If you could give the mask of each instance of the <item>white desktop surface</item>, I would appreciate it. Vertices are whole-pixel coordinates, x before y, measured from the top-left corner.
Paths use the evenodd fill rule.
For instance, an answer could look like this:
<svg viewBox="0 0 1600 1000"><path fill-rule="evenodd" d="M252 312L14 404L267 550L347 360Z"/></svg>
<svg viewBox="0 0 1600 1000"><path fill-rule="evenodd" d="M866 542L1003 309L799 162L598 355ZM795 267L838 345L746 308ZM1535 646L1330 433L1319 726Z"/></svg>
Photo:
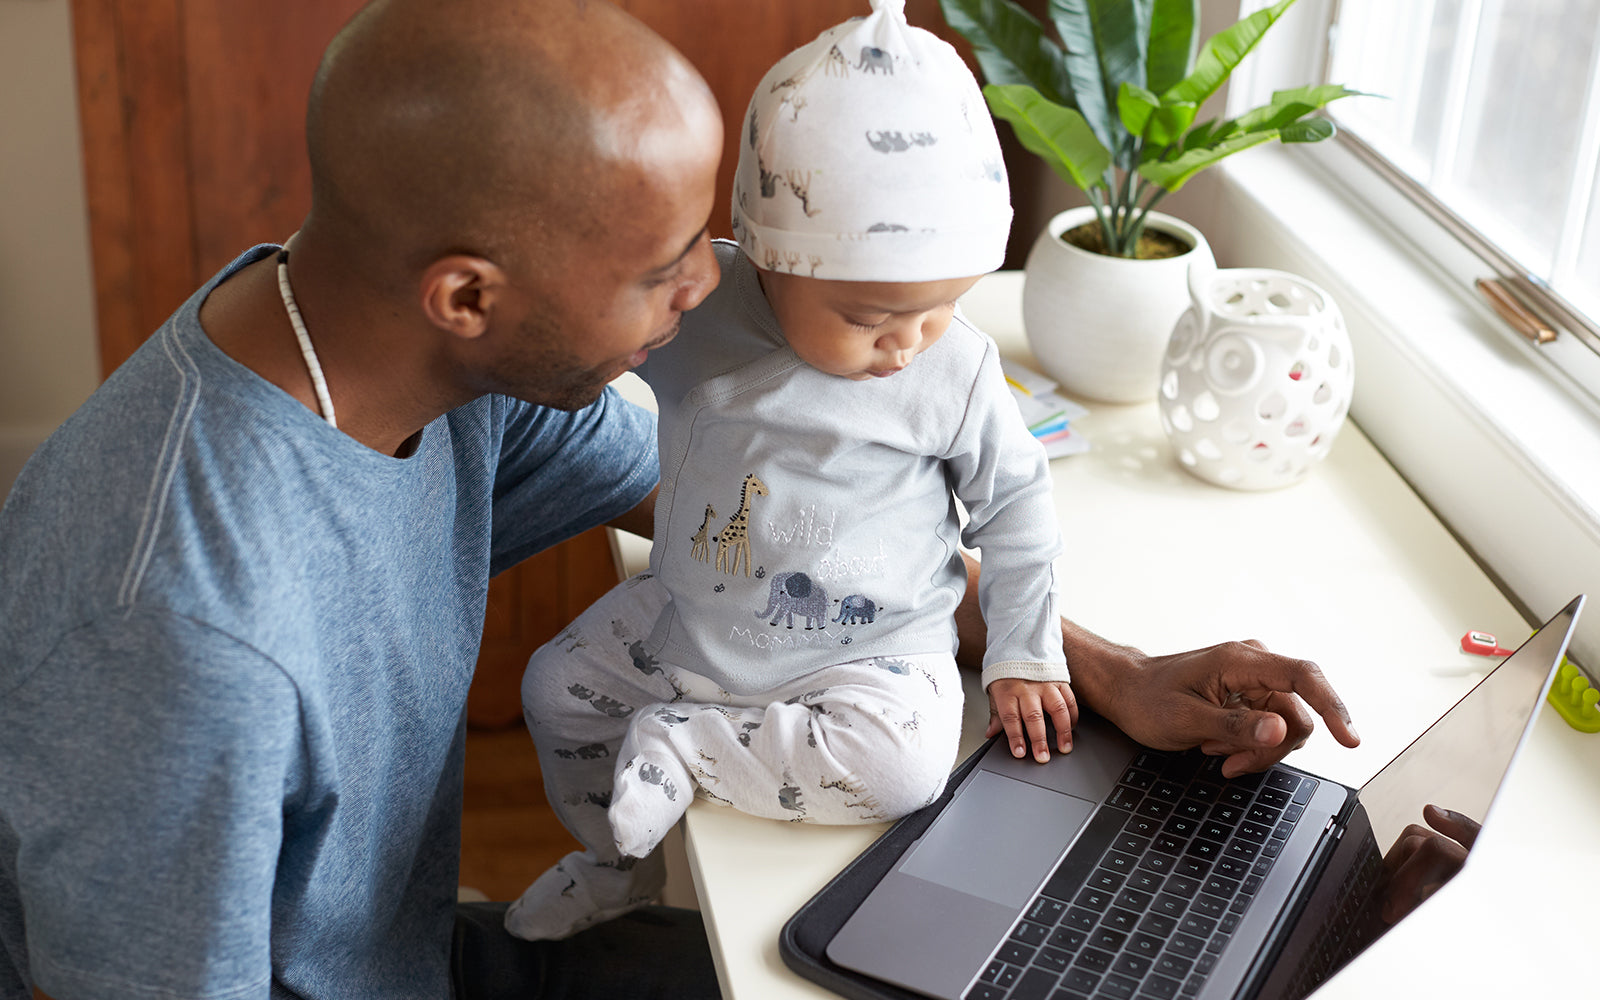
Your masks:
<svg viewBox="0 0 1600 1000"><path fill-rule="evenodd" d="M1343 749L1321 728L1291 763L1358 787L1482 676L1469 670L1494 664L1459 653L1458 639L1467 629L1489 630L1514 647L1529 626L1360 432L1347 422L1328 457L1301 482L1281 490L1249 494L1210 486L1177 465L1151 405L1091 405L1090 415L1077 423L1093 444L1090 452L1051 463L1064 539L1065 607L1070 618L1104 636L1152 652L1173 652L1232 639L1258 639L1272 649L1316 660L1345 699L1364 743L1356 750ZM1393 996L1401 991L1454 996L1600 996L1600 981L1582 952L1600 921L1600 736L1577 733L1546 707L1464 871L1438 894L1316 993L1319 998ZM778 935L787 918L887 827L820 827L759 820L702 800L685 817L685 847L726 997L730 1000L814 1000L835 995L788 971L778 952ZM1020 310L1021 274L1005 271L983 279L961 302L968 317L997 340L1006 356L1029 363ZM979 742L987 706L969 684L965 753ZM996 850L1004 850L1005 830L995 829Z"/></svg>

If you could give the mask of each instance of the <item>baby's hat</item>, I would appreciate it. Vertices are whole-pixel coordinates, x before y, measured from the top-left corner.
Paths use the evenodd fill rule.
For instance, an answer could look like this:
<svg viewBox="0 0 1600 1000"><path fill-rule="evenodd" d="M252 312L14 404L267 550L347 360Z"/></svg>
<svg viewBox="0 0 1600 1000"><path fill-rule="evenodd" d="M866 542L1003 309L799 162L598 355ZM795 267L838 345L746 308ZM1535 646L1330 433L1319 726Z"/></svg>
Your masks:
<svg viewBox="0 0 1600 1000"><path fill-rule="evenodd" d="M823 279L898 282L933 281L984 274L1001 266L1012 216L1006 172L994 126L976 81L953 47L930 33L906 24L903 0L871 0L872 13L840 24L777 62L758 86L747 111L733 193L733 231L744 252L759 267Z"/></svg>

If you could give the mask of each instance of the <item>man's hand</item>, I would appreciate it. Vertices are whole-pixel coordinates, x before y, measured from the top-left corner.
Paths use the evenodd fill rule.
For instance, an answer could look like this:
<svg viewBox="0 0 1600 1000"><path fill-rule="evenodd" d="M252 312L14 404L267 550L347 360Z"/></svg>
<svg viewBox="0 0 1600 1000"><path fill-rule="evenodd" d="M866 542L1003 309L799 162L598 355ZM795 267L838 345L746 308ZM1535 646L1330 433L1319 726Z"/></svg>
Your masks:
<svg viewBox="0 0 1600 1000"><path fill-rule="evenodd" d="M1076 698L1069 684L1062 682L1038 682L1007 677L989 684L990 717L985 737L991 737L1004 730L1014 758L1024 758L1031 743L1033 757L1041 763L1049 761L1050 753L1045 724L1047 717L1056 728L1058 752L1069 753L1072 747L1072 727L1076 724L1078 713Z"/></svg>
<svg viewBox="0 0 1600 1000"><path fill-rule="evenodd" d="M1198 746L1207 754L1226 756L1222 772L1228 776L1265 769L1304 743L1314 729L1314 718L1307 705L1323 718L1337 741L1350 748L1360 744L1346 708L1315 663L1268 652L1258 641L1232 642L1176 654L1150 656L1119 646L1067 624L1067 649L1076 687L1086 703L1139 742L1158 749L1182 749Z"/></svg>

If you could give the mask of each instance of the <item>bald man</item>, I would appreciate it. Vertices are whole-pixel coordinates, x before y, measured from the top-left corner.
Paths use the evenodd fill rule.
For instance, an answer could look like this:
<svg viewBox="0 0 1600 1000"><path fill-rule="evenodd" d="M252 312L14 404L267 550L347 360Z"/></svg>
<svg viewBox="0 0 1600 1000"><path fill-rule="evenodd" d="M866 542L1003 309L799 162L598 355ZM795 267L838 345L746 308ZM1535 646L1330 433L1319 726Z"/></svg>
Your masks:
<svg viewBox="0 0 1600 1000"><path fill-rule="evenodd" d="M555 542L607 520L634 526L657 480L653 420L604 387L667 339L718 279L706 233L722 139L719 110L702 79L671 47L610 4L564 0L484 0L394 0L364 9L332 43L315 80L308 122L314 207L288 246L251 249L204 286L43 446L15 487L0 521L0 887L0 997L255 997L358 998L716 996L715 979L698 915L666 910L549 948L509 939L494 908L456 910L465 703L490 575Z"/></svg>
<svg viewBox="0 0 1600 1000"><path fill-rule="evenodd" d="M706 232L722 135L717 108L699 75L655 35L600 0L378 0L338 35L317 74L308 119L314 206L289 245L252 248L196 292L33 457L0 512L0 1000L116 998L693 998L717 992L698 916L652 908L557 943L520 943L503 932L499 908L455 905L465 701L480 638L489 575L587 527L607 522L647 533L657 468L653 420L604 387L670 337L718 278ZM1229 754L1229 774L1274 762L1311 732L1307 700L1342 742L1355 742L1343 707L1314 666L1241 643L1154 658L1063 623L1078 698L1147 744ZM983 624L973 601L961 609L962 662L981 660Z"/></svg>

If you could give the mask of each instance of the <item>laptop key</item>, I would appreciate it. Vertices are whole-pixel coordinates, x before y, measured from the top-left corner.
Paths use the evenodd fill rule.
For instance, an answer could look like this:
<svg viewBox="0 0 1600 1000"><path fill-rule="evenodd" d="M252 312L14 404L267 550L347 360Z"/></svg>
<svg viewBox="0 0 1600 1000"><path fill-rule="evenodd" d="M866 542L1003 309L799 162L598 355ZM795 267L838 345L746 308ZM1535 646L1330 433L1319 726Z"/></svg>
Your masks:
<svg viewBox="0 0 1600 1000"><path fill-rule="evenodd" d="M1019 923L1010 936L1012 940L1018 941L1030 946L1036 946L1044 942L1051 930L1043 925L1024 920Z"/></svg>
<svg viewBox="0 0 1600 1000"><path fill-rule="evenodd" d="M1174 954L1187 958L1193 959L1199 957L1203 952L1205 942L1199 938L1179 932L1174 934L1168 946Z"/></svg>
<svg viewBox="0 0 1600 1000"><path fill-rule="evenodd" d="M1217 920L1190 912L1181 920L1179 926L1183 932L1204 938L1209 937L1217 929Z"/></svg>
<svg viewBox="0 0 1600 1000"><path fill-rule="evenodd" d="M1125 811L1102 806L1084 827L1073 847L1058 865L1041 892L1055 899L1070 900L1086 882L1116 835L1123 827L1130 815Z"/></svg>
<svg viewBox="0 0 1600 1000"><path fill-rule="evenodd" d="M1259 800L1247 809L1245 817L1248 821L1264 826L1275 826L1281 815L1281 810L1264 804ZM1262 792L1263 797L1272 790L1268 789Z"/></svg>
<svg viewBox="0 0 1600 1000"><path fill-rule="evenodd" d="M1188 975L1194 964L1192 960L1167 952L1156 959L1153 968L1155 973L1180 981Z"/></svg>
<svg viewBox="0 0 1600 1000"><path fill-rule="evenodd" d="M1276 808L1280 809L1292 803L1292 795L1288 792L1272 787L1262 789L1256 796L1256 806Z"/></svg>
<svg viewBox="0 0 1600 1000"><path fill-rule="evenodd" d="M1140 914L1127 910L1114 907L1104 917L1103 925L1122 932L1130 932L1136 927Z"/></svg>
<svg viewBox="0 0 1600 1000"><path fill-rule="evenodd" d="M1059 983L1064 988L1081 992L1086 994L1092 992L1099 983L1100 975L1083 968L1075 967L1066 972Z"/></svg>
<svg viewBox="0 0 1600 1000"><path fill-rule="evenodd" d="M1200 859L1185 855L1177 859L1173 867L1173 874L1187 877L1198 878L1204 877L1210 869L1210 864Z"/></svg>
<svg viewBox="0 0 1600 1000"><path fill-rule="evenodd" d="M1114 872L1100 867L1090 877L1087 884L1091 887L1108 892L1115 892L1122 887L1126 877L1120 873Z"/></svg>
<svg viewBox="0 0 1600 1000"><path fill-rule="evenodd" d="M1138 987L1138 981L1113 973L1105 977L1096 996L1111 998L1115 1000L1131 1000L1134 992Z"/></svg>
<svg viewBox="0 0 1600 1000"><path fill-rule="evenodd" d="M1265 783L1269 788L1280 789L1292 793L1296 791L1300 783L1300 779L1296 776L1287 772L1275 769L1266 776Z"/></svg>
<svg viewBox="0 0 1600 1000"><path fill-rule="evenodd" d="M1319 781L1309 778L1300 782L1292 797L1292 803L1303 806L1309 802L1319 785Z"/></svg>
<svg viewBox="0 0 1600 1000"><path fill-rule="evenodd" d="M964 1000L1004 1000L1007 992L1005 988L989 983L980 982L966 994Z"/></svg>
<svg viewBox="0 0 1600 1000"><path fill-rule="evenodd" d="M1158 937L1141 931L1132 935L1126 946L1126 951L1131 954L1153 959L1159 955L1165 943L1165 936ZM1141 922L1140 927L1144 929L1145 923Z"/></svg>
<svg viewBox="0 0 1600 1000"><path fill-rule="evenodd" d="M1152 964L1150 958L1125 953L1118 956L1112 966L1112 971L1132 978L1136 980L1141 979L1149 970Z"/></svg>
<svg viewBox="0 0 1600 1000"><path fill-rule="evenodd" d="M1033 964L1039 967L1059 973L1064 971L1070 963L1072 957L1070 953L1046 946L1041 949L1035 958Z"/></svg>
<svg viewBox="0 0 1600 1000"><path fill-rule="evenodd" d="M1147 835L1141 835L1125 829L1114 838L1112 845L1113 849L1136 856L1141 855L1150 846L1151 838Z"/></svg>
<svg viewBox="0 0 1600 1000"><path fill-rule="evenodd" d="M1034 959L1035 949L1016 941L1012 940L1004 943L996 955L996 959L1003 962L1019 966L1026 966Z"/></svg>
<svg viewBox="0 0 1600 1000"><path fill-rule="evenodd" d="M1085 931L1091 930L1098 922L1098 914L1093 911L1071 906L1061 921L1062 925L1079 929Z"/></svg>
<svg viewBox="0 0 1600 1000"><path fill-rule="evenodd" d="M1143 799L1143 793L1135 789L1129 788L1120 784L1105 801L1109 805L1121 809L1131 810Z"/></svg>
<svg viewBox="0 0 1600 1000"><path fill-rule="evenodd" d="M1151 997L1155 1000L1169 1000L1177 995L1180 985L1179 980L1156 974L1145 980L1142 986L1142 995Z"/></svg>
<svg viewBox="0 0 1600 1000"><path fill-rule="evenodd" d="M1153 898L1153 894L1129 888L1119 893L1115 901L1117 906L1137 912L1143 912L1149 905Z"/></svg>
<svg viewBox="0 0 1600 1000"><path fill-rule="evenodd" d="M1147 789L1156 781L1156 775L1152 772L1132 768L1123 775L1120 783L1141 790Z"/></svg>
<svg viewBox="0 0 1600 1000"><path fill-rule="evenodd" d="M1037 897L1024 918L1030 921L1050 926L1058 922L1064 914L1067 907L1065 903L1044 896Z"/></svg>
<svg viewBox="0 0 1600 1000"><path fill-rule="evenodd" d="M1157 895L1150 910L1154 913L1175 918L1181 917L1188 909L1188 901L1184 898L1164 892Z"/></svg>
<svg viewBox="0 0 1600 1000"><path fill-rule="evenodd" d="M1138 926L1141 931L1145 931L1164 939L1170 934L1177 923L1179 916L1151 912L1143 918ZM1182 906L1182 900L1177 902Z"/></svg>
<svg viewBox="0 0 1600 1000"><path fill-rule="evenodd" d="M1214 861L1221 853L1223 849L1219 843L1203 839L1195 839L1184 852L1189 856L1208 862Z"/></svg>
<svg viewBox="0 0 1600 1000"><path fill-rule="evenodd" d="M1205 817L1210 808L1207 802L1199 800L1186 793L1186 797L1174 807L1174 816L1195 820L1199 820Z"/></svg>
<svg viewBox="0 0 1600 1000"><path fill-rule="evenodd" d="M1214 875L1207 879L1204 885L1205 891L1214 895L1226 898L1230 898L1238 892L1241 885L1240 881Z"/></svg>
<svg viewBox="0 0 1600 1000"><path fill-rule="evenodd" d="M1046 942L1050 947L1074 953L1084 942L1087 938L1087 931L1079 928L1068 926L1056 927Z"/></svg>
<svg viewBox="0 0 1600 1000"><path fill-rule="evenodd" d="M1092 946L1114 954L1121 949L1127 938L1127 934L1103 926L1092 933L1088 943Z"/></svg>
<svg viewBox="0 0 1600 1000"><path fill-rule="evenodd" d="M1010 1000L1047 1000L1059 980L1059 975L1044 969L1034 968L1024 973L1010 994Z"/></svg>
<svg viewBox="0 0 1600 1000"><path fill-rule="evenodd" d="M1130 889L1147 892L1158 892L1165 881L1164 875L1146 870L1136 870L1130 874L1125 886ZM1182 865L1182 858L1178 864Z"/></svg>
<svg viewBox="0 0 1600 1000"><path fill-rule="evenodd" d="M1091 887L1085 887L1073 901L1075 906L1102 913L1110 904L1113 897L1110 892Z"/></svg>
<svg viewBox="0 0 1600 1000"><path fill-rule="evenodd" d="M1086 946L1074 961L1074 967L1094 973L1104 973L1111 965L1113 957L1110 953L1102 950Z"/></svg>
<svg viewBox="0 0 1600 1000"><path fill-rule="evenodd" d="M1220 917L1228 910L1228 901L1202 892L1195 899L1191 905L1191 910L1210 917Z"/></svg>
<svg viewBox="0 0 1600 1000"><path fill-rule="evenodd" d="M1199 880L1186 876L1173 875L1167 881L1164 887L1165 892L1188 899L1193 897L1202 885Z"/></svg>

